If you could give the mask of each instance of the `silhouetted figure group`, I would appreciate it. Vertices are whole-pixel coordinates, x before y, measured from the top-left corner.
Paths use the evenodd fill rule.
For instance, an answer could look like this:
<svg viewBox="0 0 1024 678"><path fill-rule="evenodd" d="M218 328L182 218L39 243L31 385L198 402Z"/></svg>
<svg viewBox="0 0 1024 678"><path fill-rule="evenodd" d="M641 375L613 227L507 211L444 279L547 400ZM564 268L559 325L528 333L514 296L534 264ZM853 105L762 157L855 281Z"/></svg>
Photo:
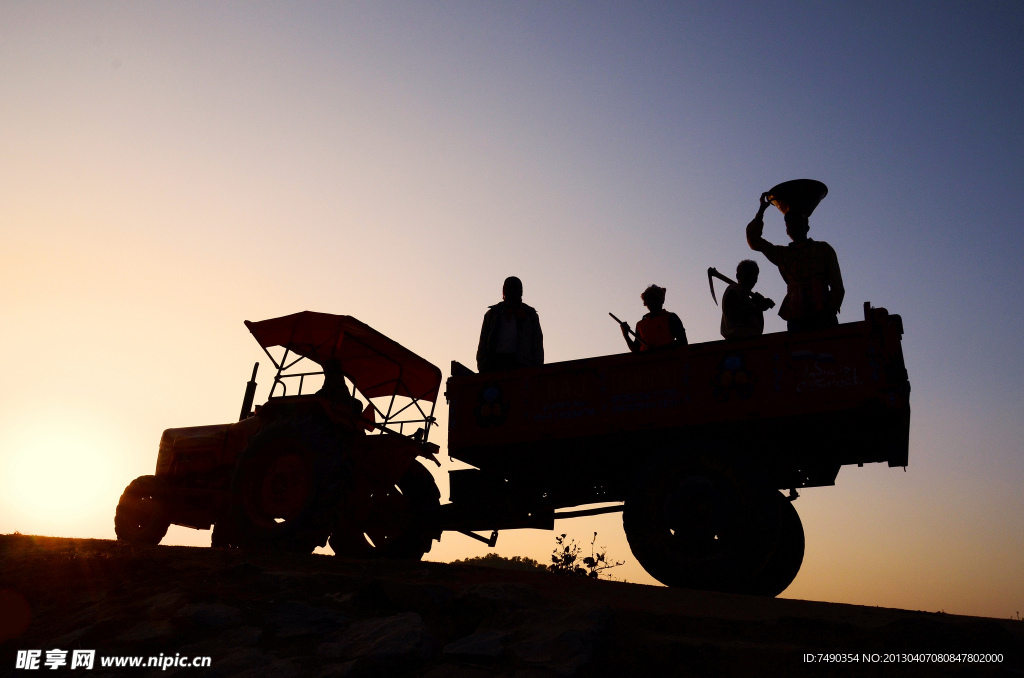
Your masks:
<svg viewBox="0 0 1024 678"><path fill-rule="evenodd" d="M836 253L829 244L808 238L810 214L828 191L824 184L810 180L797 180L781 184L761 195L759 209L754 219L745 227L748 245L777 266L787 286L787 292L779 310L789 332L803 332L835 327L845 292ZM508 277L503 284L503 301L490 307L484 317L477 353L477 366L481 373L540 366L544 363L543 337L537 311L522 302L523 286L518 277ZM753 291L759 276L759 266L754 260L743 260L737 266L735 283L731 281L722 298L721 335L728 340L761 336L764 330L764 311L774 306L774 302ZM659 350L688 345L685 329L678 315L664 309L666 289L652 284L643 291L640 298L649 311L638 323L635 334L626 322L619 323L622 334L631 352ZM762 237L765 210L773 203L783 212L787 232L792 242L785 246L774 245ZM708 274L727 279L712 268Z"/></svg>

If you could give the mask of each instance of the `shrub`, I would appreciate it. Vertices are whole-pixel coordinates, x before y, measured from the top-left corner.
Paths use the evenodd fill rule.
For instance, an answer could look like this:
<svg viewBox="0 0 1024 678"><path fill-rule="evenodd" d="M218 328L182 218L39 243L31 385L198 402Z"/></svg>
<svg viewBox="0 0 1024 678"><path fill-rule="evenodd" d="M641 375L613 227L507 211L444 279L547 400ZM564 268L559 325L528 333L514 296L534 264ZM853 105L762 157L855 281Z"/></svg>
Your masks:
<svg viewBox="0 0 1024 678"><path fill-rule="evenodd" d="M601 552L595 552L595 547L597 532L595 532L591 544L591 556L581 557L581 547L574 539L566 543L566 534L562 534L556 537L556 546L551 557L552 562L547 568L551 573L567 576L583 576L596 579L600 578L602 572L621 565L626 561L616 562L608 561L606 553L606 547L602 547Z"/></svg>

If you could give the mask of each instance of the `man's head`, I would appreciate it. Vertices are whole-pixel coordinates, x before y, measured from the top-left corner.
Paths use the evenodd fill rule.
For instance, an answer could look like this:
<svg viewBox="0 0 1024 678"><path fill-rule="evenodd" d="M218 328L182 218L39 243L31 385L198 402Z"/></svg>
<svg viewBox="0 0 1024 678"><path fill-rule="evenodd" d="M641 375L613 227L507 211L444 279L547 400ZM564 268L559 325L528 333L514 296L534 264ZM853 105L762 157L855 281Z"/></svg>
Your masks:
<svg viewBox="0 0 1024 678"><path fill-rule="evenodd" d="M745 289L749 291L753 289L757 282L759 274L759 268L757 263L752 260L743 260L738 265L736 271L737 282Z"/></svg>
<svg viewBox="0 0 1024 678"><path fill-rule="evenodd" d="M323 364L324 384L324 388L328 390L335 390L343 388L348 392L345 380L346 375L340 360L336 358L330 358Z"/></svg>
<svg viewBox="0 0 1024 678"><path fill-rule="evenodd" d="M653 284L645 289L641 294L641 298L645 306L652 311L660 310L663 306L666 293L666 289Z"/></svg>
<svg viewBox="0 0 1024 678"><path fill-rule="evenodd" d="M806 239L809 228L809 221L807 216L792 209L786 213L784 218L786 226L787 233L794 242L799 242Z"/></svg>
<svg viewBox="0 0 1024 678"><path fill-rule="evenodd" d="M522 301L523 291L523 286L521 281L518 277L512 276L505 279L503 286L503 301L513 304L517 304Z"/></svg>

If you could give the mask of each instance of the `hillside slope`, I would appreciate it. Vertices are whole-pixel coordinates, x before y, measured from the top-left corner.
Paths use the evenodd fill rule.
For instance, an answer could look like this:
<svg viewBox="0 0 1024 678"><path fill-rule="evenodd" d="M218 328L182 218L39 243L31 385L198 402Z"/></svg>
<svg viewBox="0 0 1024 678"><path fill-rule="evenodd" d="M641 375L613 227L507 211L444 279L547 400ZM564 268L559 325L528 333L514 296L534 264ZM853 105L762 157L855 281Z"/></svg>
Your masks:
<svg viewBox="0 0 1024 678"><path fill-rule="evenodd" d="M482 676L793 675L878 675L885 659L907 659L892 653L1002 653L1002 663L902 663L886 666L892 675L1024 675L1024 626L1022 622L804 601L764 599L457 565L422 562L351 561L329 556L256 553L206 548L132 546L112 541L0 535L0 635L0 677L33 675L16 667L18 649L53 650L95 649L95 668L85 675L324 676ZM105 656L159 657L211 657L211 666L131 669L100 666ZM856 653L858 662L841 664L804 661L807 653ZM25 602L32 617L19 625Z"/></svg>

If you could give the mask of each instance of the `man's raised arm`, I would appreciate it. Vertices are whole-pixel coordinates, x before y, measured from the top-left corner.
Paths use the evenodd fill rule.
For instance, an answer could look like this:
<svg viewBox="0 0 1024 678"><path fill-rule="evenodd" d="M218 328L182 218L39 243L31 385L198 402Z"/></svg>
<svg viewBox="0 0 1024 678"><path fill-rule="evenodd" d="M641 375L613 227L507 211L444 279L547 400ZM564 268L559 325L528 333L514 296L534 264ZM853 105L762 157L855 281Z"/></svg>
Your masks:
<svg viewBox="0 0 1024 678"><path fill-rule="evenodd" d="M752 250L763 252L771 247L771 243L765 240L762 236L764 226L763 215L770 204L767 193L762 193L760 200L760 205L756 217L746 226L746 236L748 244Z"/></svg>

